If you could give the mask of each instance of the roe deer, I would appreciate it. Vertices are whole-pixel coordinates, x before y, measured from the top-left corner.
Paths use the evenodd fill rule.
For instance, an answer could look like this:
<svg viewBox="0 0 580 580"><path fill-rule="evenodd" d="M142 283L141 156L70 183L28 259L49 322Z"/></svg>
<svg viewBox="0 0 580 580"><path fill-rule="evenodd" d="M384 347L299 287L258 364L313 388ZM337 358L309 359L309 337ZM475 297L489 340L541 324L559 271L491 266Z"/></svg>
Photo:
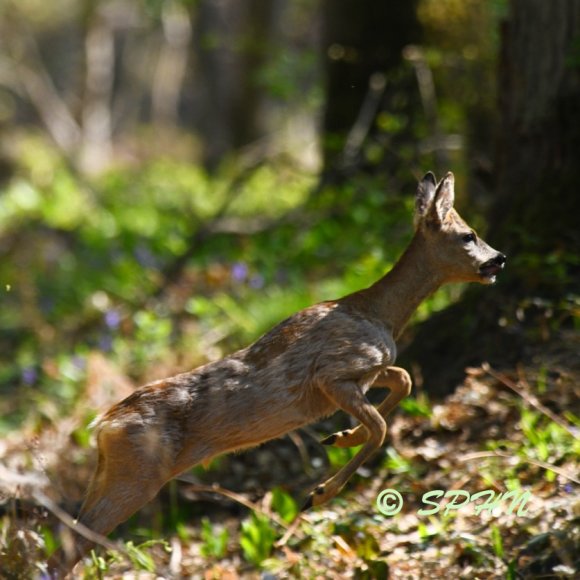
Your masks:
<svg viewBox="0 0 580 580"><path fill-rule="evenodd" d="M328 436L322 443L344 447L365 444L352 460L310 494L305 508L319 505L336 496L356 470L383 444L387 430L385 418L411 390L411 378L405 370L393 366L396 356L396 340L418 305L444 283L469 281L492 284L507 258L480 239L454 209L454 176L450 172L437 184L431 171L422 178L416 194L415 233L411 243L391 271L373 285L338 300L325 301L292 315L248 347L194 370L144 386L105 412L97 421L98 464L77 521L104 536L153 498L166 482L183 471L223 453L254 446L342 410L359 420L360 426ZM48 565L54 575L70 570L92 545L86 538L77 537L73 554L56 553ZM366 397L368 389L389 388L390 394L375 408Z"/></svg>

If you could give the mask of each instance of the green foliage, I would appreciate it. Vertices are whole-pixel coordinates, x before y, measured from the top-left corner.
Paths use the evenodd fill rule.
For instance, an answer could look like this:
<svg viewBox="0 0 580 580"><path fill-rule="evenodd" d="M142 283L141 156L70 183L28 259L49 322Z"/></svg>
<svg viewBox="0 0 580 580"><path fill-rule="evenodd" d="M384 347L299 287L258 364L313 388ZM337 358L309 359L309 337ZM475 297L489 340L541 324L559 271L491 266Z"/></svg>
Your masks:
<svg viewBox="0 0 580 580"><path fill-rule="evenodd" d="M155 573L156 567L155 556L153 552L157 546L166 552L170 552L169 544L163 540L150 540L137 545L132 541L125 542L124 547L124 555L117 551L110 551L103 555L99 555L94 549L90 552L91 564L85 568L84 577L88 580L99 579L110 570L111 564L128 559L133 569L137 572L142 572Z"/></svg>
<svg viewBox="0 0 580 580"><path fill-rule="evenodd" d="M374 580L389 577L389 567L385 559L375 559L374 560L364 561L363 565L356 568L354 577L358 580Z"/></svg>
<svg viewBox="0 0 580 580"><path fill-rule="evenodd" d="M266 516L253 512L249 518L242 522L240 537L240 545L242 548L244 556L248 561L258 567L270 556L276 536L275 531Z"/></svg>
<svg viewBox="0 0 580 580"><path fill-rule="evenodd" d="M71 434L77 445L83 448L89 448L93 433L89 426L95 417L95 413L91 412L89 416L85 420L82 424L77 427Z"/></svg>
<svg viewBox="0 0 580 580"><path fill-rule="evenodd" d="M511 487L516 489L520 486L517 476L517 470L526 465L529 460L541 462L545 464L553 464L556 457L559 463L567 458L577 457L580 453L580 440L569 431L559 424L552 421L543 414L528 408L520 403L520 428L524 437L522 443L515 443L511 441L487 441L487 447L493 450L497 449L508 450L521 459L521 463L514 467L510 467L501 475ZM542 470L545 481L552 482L556 479L556 473L550 469ZM578 427L580 420L572 413L568 412L566 418L570 425ZM490 482L498 476L494 474L490 478ZM482 470L483 475L486 470Z"/></svg>
<svg viewBox="0 0 580 580"><path fill-rule="evenodd" d="M508 565L506 572L506 580L515 580L519 577L518 570L517 561L514 559L509 562Z"/></svg>
<svg viewBox="0 0 580 580"><path fill-rule="evenodd" d="M278 513L283 520L288 523L292 522L298 514L299 510L297 503L291 495L285 492L281 488L277 487L272 490L272 507L275 512Z"/></svg>
<svg viewBox="0 0 580 580"><path fill-rule="evenodd" d="M426 394L421 393L416 397L409 397L403 400L399 403L399 407L406 413L415 417L430 417L432 413L430 403Z"/></svg>
<svg viewBox="0 0 580 580"><path fill-rule="evenodd" d="M93 549L91 552L91 558L92 570L89 569L88 574L89 578L100 578L104 572L106 572L108 568L108 565L104 557L97 555Z"/></svg>
<svg viewBox="0 0 580 580"><path fill-rule="evenodd" d="M116 168L96 178L80 178L41 138L23 135L17 143L20 167L16 177L7 183L0 200L0 235L11 241L8 259L0 262L0 327L0 394L12 384L9 406L0 408L0 431L13 429L29 411L30 395L39 401L33 412L51 413L42 400L64 412L73 407L87 383L87 359L98 349L124 373L140 382L152 369L182 359L188 367L245 345L294 312L312 303L340 296L369 285L391 267L411 235L412 196L390 192L379 179L364 177L343 186L331 186L310 197L316 176L274 164L260 166L240 179L234 169L226 167L212 176L198 166L167 159L149 161L137 168ZM261 221L276 224L249 235L212 232L212 216L222 215L233 223ZM164 272L187 252L190 257L183 269L184 286L165 285ZM456 297L442 293L433 299L438 309ZM209 230L191 250L190 243L201 227ZM79 444L85 445L87 437L78 432ZM292 219L275 221L292 211ZM160 301L151 297L165 289Z"/></svg>
<svg viewBox="0 0 580 580"><path fill-rule="evenodd" d="M46 556L50 556L58 547L58 542L53 532L49 527L43 526L40 531L43 541Z"/></svg>
<svg viewBox="0 0 580 580"><path fill-rule="evenodd" d="M330 445L326 447L327 456L329 463L332 469L336 470L347 464L358 452L361 448L361 446L342 448Z"/></svg>
<svg viewBox="0 0 580 580"><path fill-rule="evenodd" d="M566 62L567 66L578 69L580 68L580 36L576 36L570 44L569 53Z"/></svg>
<svg viewBox="0 0 580 580"><path fill-rule="evenodd" d="M220 528L216 526L213 526L207 517L202 518L201 533L203 543L201 548L201 552L205 557L222 558L224 557L227 551L227 546L229 538L229 531L224 527Z"/></svg>
<svg viewBox="0 0 580 580"><path fill-rule="evenodd" d="M312 76L317 66L317 55L312 51L305 50L298 52L285 49L280 49L270 54L268 60L260 70L256 81L267 91L270 96L281 100L285 103L300 101L301 107L305 105L312 107L320 105L322 98L319 85ZM305 84L309 90L305 91Z"/></svg>
<svg viewBox="0 0 580 580"><path fill-rule="evenodd" d="M498 558L503 558L504 554L503 542L501 532L497 525L491 525L491 538L492 542L493 550L495 554Z"/></svg>
<svg viewBox="0 0 580 580"><path fill-rule="evenodd" d="M245 54L243 69L269 51L250 82L259 100L283 101L289 136L322 101L318 56L310 49L298 49L313 28L311 2L296 2L283 14L286 43L243 37L226 46L223 36L203 29L218 16L207 14L198 22L197 0L144 0L135 5L140 45L149 46L138 63L132 57L136 37L115 28L115 69L130 62L132 78L128 84L115 70L109 102L136 109L132 119L115 120L114 149L123 159L134 138L147 154L96 177L79 174L74 151L65 161L54 145L25 127L12 137L11 127L31 119L31 103L25 101L40 62L80 126L86 118L93 98L85 94L83 38L102 18L98 2L8 0L0 5L9 35L2 37L8 65L8 88L0 87L0 249L0 436L21 426L28 450L23 462L15 455L13 437L6 437L7 466L43 465L41 445L53 444L63 428L71 447L73 467L82 465L91 436L88 426L96 410L82 408L100 400L98 389L109 380L105 373L90 373L89 363L95 352L103 353L112 373L135 384L195 366L244 346L291 313L317 301L338 297L370 284L392 266L411 235L413 176L428 167L456 171L460 204L466 202L467 166L480 187L486 182L497 103L494 84L499 36L497 22L507 14L509 0L422 0L416 5L425 36L415 50L424 68L421 72L405 50L402 66L388 73L380 111L360 149L361 165L376 176L353 173L345 184L317 188L318 176L293 166L282 139L268 139L266 156L283 143L281 160L260 159L256 168L239 170L231 158L210 174L197 162L175 160L157 140L157 125L138 133L132 123L147 121L145 109L155 110L149 90L162 75L163 45L176 28L180 9L190 12L180 25L200 27L193 44L209 51ZM414 575L413 562L422 549L411 539L414 524L422 544L435 547L445 562L445 543L455 542L453 558L492 567L517 555L507 566L507 578L521 576L517 568L528 556L512 544L527 533L523 519L510 532L495 524L483 541L457 527L457 513L413 523L411 493L405 514L379 524L352 512L346 492L332 505L337 521L324 510L313 510L289 540L287 558L272 558L276 529L265 516L253 513L241 525L240 544L246 561L263 569L283 568L279 576L385 578L390 574L385 557L393 558L393 573ZM546 252L542 233L518 223L507 234L521 237L523 250L511 257L508 269L527 291L514 316L540 311L540 324L531 326L544 337L571 321L580 330L580 303L570 275L580 264L578 253L557 244ZM560 425L521 404L518 441L497 439L482 444L511 454L518 462L482 461L478 476L491 487L521 488L524 471L539 471L549 485L557 476L540 465L570 463L580 452L578 441ZM53 552L58 542L42 518L39 527L12 525L22 517L9 504L0 522L0 555L11 574L38 575L38 552ZM404 490L450 480L448 460L407 460L406 441L398 452L388 447L382 468ZM159 543L150 541L98 556L94 551L84 573L86 579L106 577L115 563L154 575ZM172 483L149 528L134 530L138 516L126 526L139 537L152 538L169 526L188 547L199 535L187 526L176 483ZM200 552L205 558L224 559L228 556L229 529L202 518ZM460 297L463 287L447 287L421 306L414 320L424 320ZM285 523L295 520L298 506L287 492L274 488L271 507ZM403 400L402 411L413 417L430 417L432 407L425 396ZM327 450L331 469L341 468L360 448ZM552 385L548 361L538 377L537 393L548 393ZM579 38L570 44L567 65L578 69L580 61ZM59 51L73 42L77 69ZM432 72L434 95L416 88ZM328 135L329 149L340 150L345 142ZM4 152L14 159L14 168L4 175ZM571 424L580 427L572 409L560 415ZM550 299L536 296L534 288L551 288ZM400 560L405 544L413 545L408 563ZM166 273L181 262L180 275L169 281ZM474 442L458 438L450 453ZM192 95L179 103L186 109L198 100ZM54 479L67 490L67 472ZM30 59L37 38L40 59ZM426 556L425 570L431 570L432 549ZM58 433L44 439L46 424ZM157 79L147 79L147 69L157 70ZM470 201L486 204L479 191ZM392 535L401 539L391 555ZM23 486L23 512L30 516ZM567 554L559 539L555 554ZM241 162L257 160L253 150ZM205 572L219 578L223 569Z"/></svg>
<svg viewBox="0 0 580 580"><path fill-rule="evenodd" d="M389 446L387 449L387 457L385 461L385 467L394 473L403 474L409 474L416 477L417 473L416 469L412 463L400 455L394 448Z"/></svg>
<svg viewBox="0 0 580 580"><path fill-rule="evenodd" d="M136 570L143 570L151 573L155 572L156 567L154 558L149 552L150 548L157 545L161 546L166 551L170 551L169 545L164 540L152 540L136 545L132 541L125 542L125 549L130 560L133 566Z"/></svg>
<svg viewBox="0 0 580 580"><path fill-rule="evenodd" d="M580 439L573 437L571 433L558 424L547 419L543 414L522 407L520 425L525 438L523 447L519 452L522 456L546 462L555 457L578 456L580 452ZM556 473L548 469L545 474L546 481L554 481Z"/></svg>
<svg viewBox="0 0 580 580"><path fill-rule="evenodd" d="M571 285L570 273L576 271L580 265L580 257L577 252L560 249L548 253L537 250L541 243L541 238L528 232L520 232L526 248L514 257L512 266L521 278L524 285L532 291L540 285L551 289L550 296L556 296Z"/></svg>

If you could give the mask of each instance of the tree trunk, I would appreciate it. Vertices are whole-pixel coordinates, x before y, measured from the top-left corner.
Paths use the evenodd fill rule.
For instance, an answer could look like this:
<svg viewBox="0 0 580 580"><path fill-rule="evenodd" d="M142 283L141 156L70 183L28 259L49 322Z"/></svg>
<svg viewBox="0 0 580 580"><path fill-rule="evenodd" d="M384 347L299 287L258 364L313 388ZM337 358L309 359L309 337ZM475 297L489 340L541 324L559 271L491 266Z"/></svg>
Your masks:
<svg viewBox="0 0 580 580"><path fill-rule="evenodd" d="M419 27L416 15L416 0L401 2L387 2L383 0L368 0L364 2L357 0L324 0L323 5L323 48L326 59L326 103L323 125L324 144L323 149L325 170L331 169L344 149L348 135L360 114L368 95L376 92L379 102L385 81L375 74L384 74L398 66L402 60L402 48L412 42L416 42ZM375 116L378 109L375 105Z"/></svg>
<svg viewBox="0 0 580 580"><path fill-rule="evenodd" d="M550 315L559 310L558 315L563 321L572 309L565 306L566 295L579 288L578 256L580 248L578 163L580 148L580 0L512 0L510 19L503 25L498 88L500 121L496 157L496 199L489 217L488 242L508 255L507 267L496 288L471 287L460 303L433 317L418 329L412 347L402 356L406 365L419 364L429 392L447 393L462 376L465 366L478 364L485 360L499 364L526 361L550 335Z"/></svg>
<svg viewBox="0 0 580 580"><path fill-rule="evenodd" d="M513 280L517 275L519 291L536 291L553 297L565 290L571 280L569 275L552 281L528 264L520 264L520 252L533 253L540 258L537 266L544 268L554 261L567 261L567 254L577 254L580 249L578 178L578 163L580 152L580 0L560 0L553 2L538 0L513 0L511 17L503 30L499 91L502 131L499 137L497 161L497 200L492 215L492 233L513 257L514 265L507 274Z"/></svg>
<svg viewBox="0 0 580 580"><path fill-rule="evenodd" d="M234 0L225 0L218 2L203 0L197 6L197 24L194 36L196 43L195 49L198 54L200 82L205 89L202 110L206 111L204 119L200 119L200 128L205 142L205 163L210 168L216 168L226 155L264 135L260 117L262 94L257 81L257 72L267 56L271 33L274 4L271 0L251 0L241 3Z"/></svg>

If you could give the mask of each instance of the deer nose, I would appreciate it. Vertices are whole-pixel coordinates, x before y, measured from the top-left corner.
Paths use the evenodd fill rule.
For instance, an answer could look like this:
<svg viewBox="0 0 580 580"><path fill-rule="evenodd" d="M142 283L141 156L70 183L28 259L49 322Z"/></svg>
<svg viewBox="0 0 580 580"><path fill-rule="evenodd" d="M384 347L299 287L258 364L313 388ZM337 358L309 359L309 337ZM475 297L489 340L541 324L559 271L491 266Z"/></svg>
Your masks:
<svg viewBox="0 0 580 580"><path fill-rule="evenodd" d="M502 253L498 253L496 257L494 258L493 262L499 266L503 267L506 262L507 258L507 256L506 255Z"/></svg>

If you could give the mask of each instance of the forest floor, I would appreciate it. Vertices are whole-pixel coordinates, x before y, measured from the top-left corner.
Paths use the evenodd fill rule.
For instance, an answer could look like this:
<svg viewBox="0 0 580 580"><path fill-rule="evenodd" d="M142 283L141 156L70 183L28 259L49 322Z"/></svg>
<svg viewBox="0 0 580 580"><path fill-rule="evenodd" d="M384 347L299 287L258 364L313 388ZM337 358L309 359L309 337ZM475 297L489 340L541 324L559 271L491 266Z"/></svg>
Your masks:
<svg viewBox="0 0 580 580"><path fill-rule="evenodd" d="M488 365L467 369L464 381L446 398L434 404L419 397L392 416L386 449L362 468L338 497L326 506L297 515L295 497L300 497L352 455L350 450L328 449L317 443L323 432L337 429L336 419L318 425L316 434L309 429L240 454L218 460L207 473L197 470L171 485L113 536L114 550L101 549L76 567L74 578L452 578L573 578L580 569L580 492L578 462L580 382L578 333L561 330L555 347L515 368L494 369ZM0 442L2 502L0 516L0 578L31 578L40 576L45 550L51 550L56 538L71 540L57 504L74 511L92 469L94 453L78 427L86 411L81 409L75 417L26 426ZM387 489L399 491L404 503L398 514L385 515L394 503L383 496L381 511L376 498ZM488 498L510 491L514 492L493 508Z"/></svg>

